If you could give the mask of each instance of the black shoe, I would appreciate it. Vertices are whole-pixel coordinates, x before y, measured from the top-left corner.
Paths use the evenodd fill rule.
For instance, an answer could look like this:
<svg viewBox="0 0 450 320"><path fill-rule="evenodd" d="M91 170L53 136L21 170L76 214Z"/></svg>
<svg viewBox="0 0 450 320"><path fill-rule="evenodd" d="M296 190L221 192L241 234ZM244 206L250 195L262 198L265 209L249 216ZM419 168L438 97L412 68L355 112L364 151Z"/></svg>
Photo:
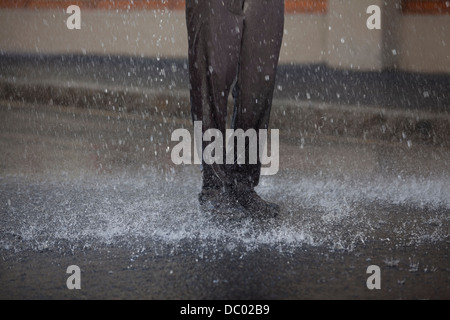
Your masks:
<svg viewBox="0 0 450 320"><path fill-rule="evenodd" d="M271 218L275 217L280 214L280 209L279 205L264 200L252 189L243 189L239 190L234 190L235 197L240 204L247 210L249 211L252 216L256 216L264 218Z"/></svg>
<svg viewBox="0 0 450 320"><path fill-rule="evenodd" d="M200 207L203 212L207 212L215 214L223 215L235 218L245 217L248 216L247 210L233 197L228 192L224 192L219 189L203 189L199 195L199 199Z"/></svg>

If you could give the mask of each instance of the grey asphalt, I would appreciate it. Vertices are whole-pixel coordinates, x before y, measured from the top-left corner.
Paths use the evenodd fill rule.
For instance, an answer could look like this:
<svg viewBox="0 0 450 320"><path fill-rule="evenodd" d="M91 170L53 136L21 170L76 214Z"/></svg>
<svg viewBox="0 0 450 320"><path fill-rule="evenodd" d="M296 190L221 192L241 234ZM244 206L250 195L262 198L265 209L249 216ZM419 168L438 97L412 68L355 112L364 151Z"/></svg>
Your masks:
<svg viewBox="0 0 450 320"><path fill-rule="evenodd" d="M175 128L185 127L191 129L185 73L182 61L141 61L130 74L121 72L133 65L128 58L111 58L118 73L107 73L112 65L99 58L71 57L68 65L52 63L63 58L2 57L0 77L1 94L0 111L0 297L4 299L93 299L384 299L448 299L450 295L449 236L450 190L449 169L450 151L448 103L447 76L390 74L392 79L417 79L408 86L417 89L427 83L427 94L414 95L405 89L411 103L397 97L400 104L353 101L334 101L331 96L295 98L280 79L270 126L280 129L280 173L264 178L257 190L263 197L282 205L281 217L266 221L248 218L235 221L199 212L196 197L200 187L200 170L194 165L175 166L170 160L170 134ZM70 264L81 267L82 290L68 290L66 269ZM381 290L368 290L366 268L377 264L381 269ZM386 88L386 97L404 87L400 80L388 86L366 80L368 88ZM335 75L343 72L328 70L329 82L341 83ZM314 67L286 68L299 75ZM382 79L372 74L351 74L350 78L360 77ZM142 80L144 64L152 82Z"/></svg>

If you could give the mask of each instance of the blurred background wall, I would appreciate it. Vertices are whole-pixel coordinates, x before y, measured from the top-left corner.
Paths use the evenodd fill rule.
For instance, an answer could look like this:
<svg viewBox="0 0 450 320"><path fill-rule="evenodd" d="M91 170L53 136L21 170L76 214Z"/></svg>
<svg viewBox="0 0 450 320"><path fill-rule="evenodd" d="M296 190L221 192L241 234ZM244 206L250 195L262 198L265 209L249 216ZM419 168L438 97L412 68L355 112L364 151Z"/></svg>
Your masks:
<svg viewBox="0 0 450 320"><path fill-rule="evenodd" d="M398 69L408 71L430 73L450 73L450 1L446 0L301 0L285 0L286 16L283 44L280 61L285 64L326 64L330 67L359 70L369 70ZM184 1L176 0L57 0L53 1L41 0L0 0L0 52L5 54L70 54L125 55L164 58L187 58L187 38L184 11ZM69 5L78 5L81 10L81 30L69 30L65 23L70 14L65 12ZM381 8L381 30L369 30L365 24L370 15L366 11L371 4Z"/></svg>

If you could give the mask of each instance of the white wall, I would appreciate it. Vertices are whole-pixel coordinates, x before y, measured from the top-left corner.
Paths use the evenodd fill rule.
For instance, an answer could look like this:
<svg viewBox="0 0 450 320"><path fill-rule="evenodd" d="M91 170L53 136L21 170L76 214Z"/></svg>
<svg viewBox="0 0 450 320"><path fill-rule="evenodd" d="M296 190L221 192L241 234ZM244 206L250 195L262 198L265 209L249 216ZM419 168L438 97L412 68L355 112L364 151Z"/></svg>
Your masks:
<svg viewBox="0 0 450 320"><path fill-rule="evenodd" d="M285 29L282 50L280 56L280 61L286 63L290 62L297 63L321 63L325 61L326 54L325 50L326 40L326 34L327 28L325 27L327 23L327 19L325 15L317 14L289 14L285 16Z"/></svg>
<svg viewBox="0 0 450 320"><path fill-rule="evenodd" d="M285 31L280 59L282 63L325 63L336 67L366 70L379 70L383 68L395 66L401 69L422 72L441 72L450 73L450 16L423 16L392 14L386 19L382 31L373 30L369 31L364 25L368 16L365 12L368 3L381 0L359 0L357 6L353 0L330 0L329 14L287 14L285 20ZM65 21L69 15L62 10L1 9L0 14L0 51L11 53L40 53L55 54L66 53L89 54L132 55L150 57L187 57L187 37L184 12L132 11L127 13L98 10L82 10L82 30L68 30Z"/></svg>
<svg viewBox="0 0 450 320"><path fill-rule="evenodd" d="M14 9L12 10L0 10L0 49L7 52L65 53L112 54L123 54L147 56L184 57L187 52L187 36L184 12L132 11L120 14L114 11L98 10L82 10L81 15L81 30L69 30L66 26L65 21L69 15L62 10L36 10Z"/></svg>
<svg viewBox="0 0 450 320"><path fill-rule="evenodd" d="M422 16L413 15L402 17L399 27L398 44L400 54L398 60L399 68L412 71L450 73L450 16Z"/></svg>

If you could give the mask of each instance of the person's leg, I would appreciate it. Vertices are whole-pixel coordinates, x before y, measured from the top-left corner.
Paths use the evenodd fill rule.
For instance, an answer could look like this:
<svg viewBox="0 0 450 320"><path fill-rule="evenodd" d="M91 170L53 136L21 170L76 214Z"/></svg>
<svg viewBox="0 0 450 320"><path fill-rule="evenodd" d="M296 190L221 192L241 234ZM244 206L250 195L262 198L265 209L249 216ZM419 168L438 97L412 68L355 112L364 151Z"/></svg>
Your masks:
<svg viewBox="0 0 450 320"><path fill-rule="evenodd" d="M233 90L233 94L235 101L235 106L232 125L234 129L240 129L244 130L253 129L257 132L261 129L268 129L270 113L275 83L275 78L283 35L284 21L284 0L245 0L244 11L244 27L237 83ZM249 144L246 140L245 164L233 164L229 171L232 182L229 188L241 205L255 215L274 216L279 213L279 206L265 201L256 194L254 187L258 185L261 171L261 163L258 150L257 164L249 164ZM259 136L258 139L258 146L253 146L259 148Z"/></svg>
<svg viewBox="0 0 450 320"><path fill-rule="evenodd" d="M202 121L203 133L210 128L219 129L225 135L227 108L227 101L231 86L236 77L241 47L243 24L243 6L244 0L186 0L186 17L188 33L189 51L189 62L191 109L193 121ZM203 189L222 188L224 181L227 177L224 165L213 164L209 165L202 161ZM202 152L208 143L203 142ZM226 158L224 153L224 163Z"/></svg>
<svg viewBox="0 0 450 320"><path fill-rule="evenodd" d="M284 0L245 0L244 13L245 17L238 80L233 92L235 100L235 108L233 118L233 128L246 130L251 129L267 129L268 127L276 74L283 34L284 22ZM246 165L233 165L233 173L235 182L249 188L254 188L259 182L261 167L259 156L257 165L248 164L248 154L246 154Z"/></svg>

